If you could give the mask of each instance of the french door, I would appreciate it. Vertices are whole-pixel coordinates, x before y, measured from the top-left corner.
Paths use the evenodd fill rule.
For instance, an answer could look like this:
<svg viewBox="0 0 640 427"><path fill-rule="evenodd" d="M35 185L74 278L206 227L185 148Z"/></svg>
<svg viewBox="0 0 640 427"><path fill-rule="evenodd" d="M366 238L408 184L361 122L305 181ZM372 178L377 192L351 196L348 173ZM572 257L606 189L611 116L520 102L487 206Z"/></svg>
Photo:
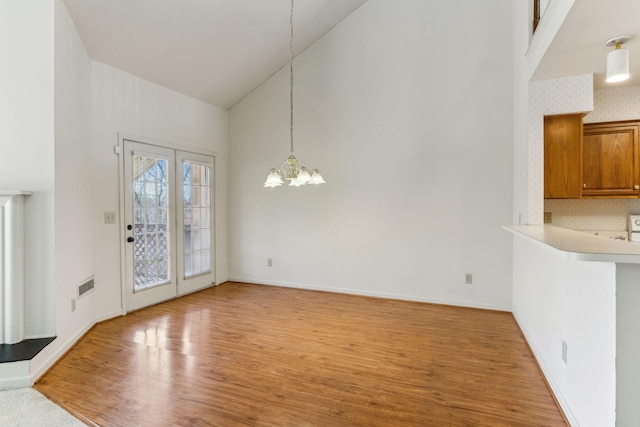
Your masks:
<svg viewBox="0 0 640 427"><path fill-rule="evenodd" d="M214 157L124 140L124 186L125 266L125 309L130 311L183 295L215 284L214 253L214 207L213 203L214 179Z"/></svg>

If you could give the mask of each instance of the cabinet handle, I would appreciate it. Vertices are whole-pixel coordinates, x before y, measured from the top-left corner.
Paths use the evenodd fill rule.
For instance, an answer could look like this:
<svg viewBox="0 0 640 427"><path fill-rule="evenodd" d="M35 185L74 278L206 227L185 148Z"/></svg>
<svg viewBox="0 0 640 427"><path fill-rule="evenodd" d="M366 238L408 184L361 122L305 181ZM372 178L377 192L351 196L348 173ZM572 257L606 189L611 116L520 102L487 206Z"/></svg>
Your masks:
<svg viewBox="0 0 640 427"><path fill-rule="evenodd" d="M640 185L635 185L634 188L636 190L640 189Z"/></svg>
<svg viewBox="0 0 640 427"><path fill-rule="evenodd" d="M583 185L583 188L587 188L587 184L585 182Z"/></svg>

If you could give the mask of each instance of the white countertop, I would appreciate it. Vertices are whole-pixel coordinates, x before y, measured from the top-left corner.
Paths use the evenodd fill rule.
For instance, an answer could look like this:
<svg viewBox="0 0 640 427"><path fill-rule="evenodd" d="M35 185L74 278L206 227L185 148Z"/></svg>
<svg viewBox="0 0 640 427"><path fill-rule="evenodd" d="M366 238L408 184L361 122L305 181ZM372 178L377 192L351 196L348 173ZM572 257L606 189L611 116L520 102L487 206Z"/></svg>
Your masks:
<svg viewBox="0 0 640 427"><path fill-rule="evenodd" d="M607 237L592 234L558 227L550 225L511 225L502 227L517 236L539 243L555 251L560 255L572 259L586 261L595 261L634 264L640 264L640 242L634 242L611 239Z"/></svg>

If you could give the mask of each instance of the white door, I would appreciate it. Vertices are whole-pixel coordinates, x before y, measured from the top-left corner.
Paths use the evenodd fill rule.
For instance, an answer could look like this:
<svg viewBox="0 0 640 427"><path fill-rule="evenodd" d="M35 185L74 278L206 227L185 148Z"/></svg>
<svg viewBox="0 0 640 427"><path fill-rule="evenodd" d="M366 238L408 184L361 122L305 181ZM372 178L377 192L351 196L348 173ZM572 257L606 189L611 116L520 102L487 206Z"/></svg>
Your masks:
<svg viewBox="0 0 640 427"><path fill-rule="evenodd" d="M125 309L129 311L158 303L214 284L213 217L213 158L137 142L124 140L124 179L125 273Z"/></svg>
<svg viewBox="0 0 640 427"><path fill-rule="evenodd" d="M178 207L177 216L179 227L179 238L177 242L178 262L177 268L178 276L178 295L183 295L215 284L214 267L214 207L213 203L214 175L214 159L208 156L185 152L177 151L176 155L177 169L180 173L180 183L177 193Z"/></svg>

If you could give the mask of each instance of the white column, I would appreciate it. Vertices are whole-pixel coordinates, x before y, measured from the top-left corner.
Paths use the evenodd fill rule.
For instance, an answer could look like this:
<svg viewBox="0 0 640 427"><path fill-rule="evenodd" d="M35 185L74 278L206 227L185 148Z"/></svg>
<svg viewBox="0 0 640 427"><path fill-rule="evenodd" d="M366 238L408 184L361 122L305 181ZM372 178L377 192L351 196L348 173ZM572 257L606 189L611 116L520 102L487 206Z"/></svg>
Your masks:
<svg viewBox="0 0 640 427"><path fill-rule="evenodd" d="M32 193L28 192L18 191L6 191L0 190L0 343L14 344L24 340L24 315L25 311L24 294L24 269L25 261L24 242L25 238L24 219L24 198Z"/></svg>

